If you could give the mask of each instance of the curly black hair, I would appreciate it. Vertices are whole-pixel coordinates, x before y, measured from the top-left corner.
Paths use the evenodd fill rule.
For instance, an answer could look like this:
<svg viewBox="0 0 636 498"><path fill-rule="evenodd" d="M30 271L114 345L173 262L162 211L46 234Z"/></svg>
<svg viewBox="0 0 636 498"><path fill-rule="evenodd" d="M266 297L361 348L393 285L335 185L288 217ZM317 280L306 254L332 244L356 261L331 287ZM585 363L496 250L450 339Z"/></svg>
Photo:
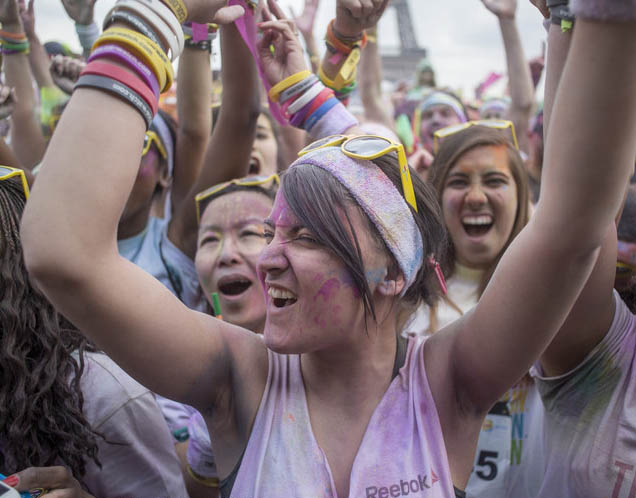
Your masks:
<svg viewBox="0 0 636 498"><path fill-rule="evenodd" d="M75 327L55 310L45 297L31 282L25 267L19 233L20 219L26 202L21 183L12 178L0 182L0 436L0 470L7 475L31 466L45 466L61 464L68 466L78 480L86 473L87 458L99 465L97 439L100 435L92 430L83 413L83 396L79 385L84 366L84 351L96 350Z"/></svg>

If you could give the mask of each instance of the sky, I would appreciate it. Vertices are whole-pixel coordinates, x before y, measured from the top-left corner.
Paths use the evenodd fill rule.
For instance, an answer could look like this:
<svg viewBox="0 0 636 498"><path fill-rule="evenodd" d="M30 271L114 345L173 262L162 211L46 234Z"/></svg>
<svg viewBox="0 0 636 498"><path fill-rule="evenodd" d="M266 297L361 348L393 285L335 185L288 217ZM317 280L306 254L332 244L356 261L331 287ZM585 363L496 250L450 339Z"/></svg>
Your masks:
<svg viewBox="0 0 636 498"><path fill-rule="evenodd" d="M428 49L430 58L436 71L438 84L459 90L468 96L472 96L473 88L492 71L505 72L505 58L497 18L483 6L480 0L409 0L413 23L419 45ZM43 41L53 40L64 41L79 51L73 23L66 15L59 0L35 0L36 30ZM517 21L527 59L540 55L545 37L541 14L526 0L518 0ZM381 51L392 52L400 46L396 20L394 12L389 9L380 22L379 30ZM320 39L328 22L335 15L335 0L321 0L316 23L316 38ZM96 17L100 22L116 0L97 0ZM305 0L278 0L287 11L291 5L298 11L302 10Z"/></svg>

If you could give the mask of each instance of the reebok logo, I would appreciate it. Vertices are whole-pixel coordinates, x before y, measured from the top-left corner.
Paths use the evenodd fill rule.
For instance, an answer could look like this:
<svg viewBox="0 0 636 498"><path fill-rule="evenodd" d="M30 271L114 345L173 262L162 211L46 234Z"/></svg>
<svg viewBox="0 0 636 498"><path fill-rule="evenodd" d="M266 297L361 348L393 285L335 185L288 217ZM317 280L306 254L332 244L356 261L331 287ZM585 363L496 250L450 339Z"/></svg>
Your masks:
<svg viewBox="0 0 636 498"><path fill-rule="evenodd" d="M400 480L399 484L395 484L384 487L371 486L366 488L366 498L396 498L410 495L426 491L439 480L433 471L432 473L432 477L429 483L429 476L425 474L424 475L418 474L417 479L405 480Z"/></svg>

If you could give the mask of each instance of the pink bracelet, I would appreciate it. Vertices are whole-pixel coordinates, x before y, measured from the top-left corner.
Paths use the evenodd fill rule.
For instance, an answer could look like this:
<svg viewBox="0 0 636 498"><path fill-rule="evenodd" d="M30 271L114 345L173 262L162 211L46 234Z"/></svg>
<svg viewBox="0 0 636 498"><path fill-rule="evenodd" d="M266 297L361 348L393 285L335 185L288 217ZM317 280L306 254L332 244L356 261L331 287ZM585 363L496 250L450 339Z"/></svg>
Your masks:
<svg viewBox="0 0 636 498"><path fill-rule="evenodd" d="M157 100L159 99L160 91L157 79L153 72L143 63L136 57L118 45L114 44L108 44L99 47L92 52L87 62L89 63L99 58L111 58L123 63L129 68L133 70L151 89Z"/></svg>

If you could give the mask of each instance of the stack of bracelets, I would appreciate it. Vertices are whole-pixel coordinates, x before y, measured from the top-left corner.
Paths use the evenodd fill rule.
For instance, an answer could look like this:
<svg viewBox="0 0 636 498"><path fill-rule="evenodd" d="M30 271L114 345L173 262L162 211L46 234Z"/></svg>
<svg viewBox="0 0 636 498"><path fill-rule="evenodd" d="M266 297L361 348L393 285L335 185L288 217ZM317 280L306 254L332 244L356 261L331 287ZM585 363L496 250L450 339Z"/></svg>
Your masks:
<svg viewBox="0 0 636 498"><path fill-rule="evenodd" d="M286 78L271 88L268 94L271 100L280 104L283 112L288 118L291 125L305 130L313 137L327 136L325 134L336 134L342 131L335 131L331 128L335 125L344 130L358 123L336 97L333 90L327 87L313 74L309 70L305 70Z"/></svg>
<svg viewBox="0 0 636 498"><path fill-rule="evenodd" d="M181 0L142 0L118 0L105 17L104 31L94 44L88 63L74 87L99 89L116 96L133 106L142 115L148 129L158 108L159 95L170 88L174 75L174 70L171 62L179 56L184 46L184 36L181 24L187 16L187 9Z"/></svg>
<svg viewBox="0 0 636 498"><path fill-rule="evenodd" d="M352 38L345 37L334 30L334 19L329 23L325 40L327 49L330 55L329 60L333 65L337 65L341 63L343 59L346 59L335 79L331 80L327 77L321 64L319 71L319 75L320 79L324 85L334 90L336 97L346 105L350 95L356 87L357 66L360 59L360 51L366 44L367 40L366 33L363 32L361 36Z"/></svg>
<svg viewBox="0 0 636 498"><path fill-rule="evenodd" d="M3 30L0 30L0 42L2 46L1 53L2 55L25 54L29 54L29 43L25 33L15 33Z"/></svg>
<svg viewBox="0 0 636 498"><path fill-rule="evenodd" d="M218 25L213 23L204 24L192 23L188 22L183 25L183 30L185 37L185 47L189 48L193 48L210 52L212 48L212 43L217 36L218 32Z"/></svg>

